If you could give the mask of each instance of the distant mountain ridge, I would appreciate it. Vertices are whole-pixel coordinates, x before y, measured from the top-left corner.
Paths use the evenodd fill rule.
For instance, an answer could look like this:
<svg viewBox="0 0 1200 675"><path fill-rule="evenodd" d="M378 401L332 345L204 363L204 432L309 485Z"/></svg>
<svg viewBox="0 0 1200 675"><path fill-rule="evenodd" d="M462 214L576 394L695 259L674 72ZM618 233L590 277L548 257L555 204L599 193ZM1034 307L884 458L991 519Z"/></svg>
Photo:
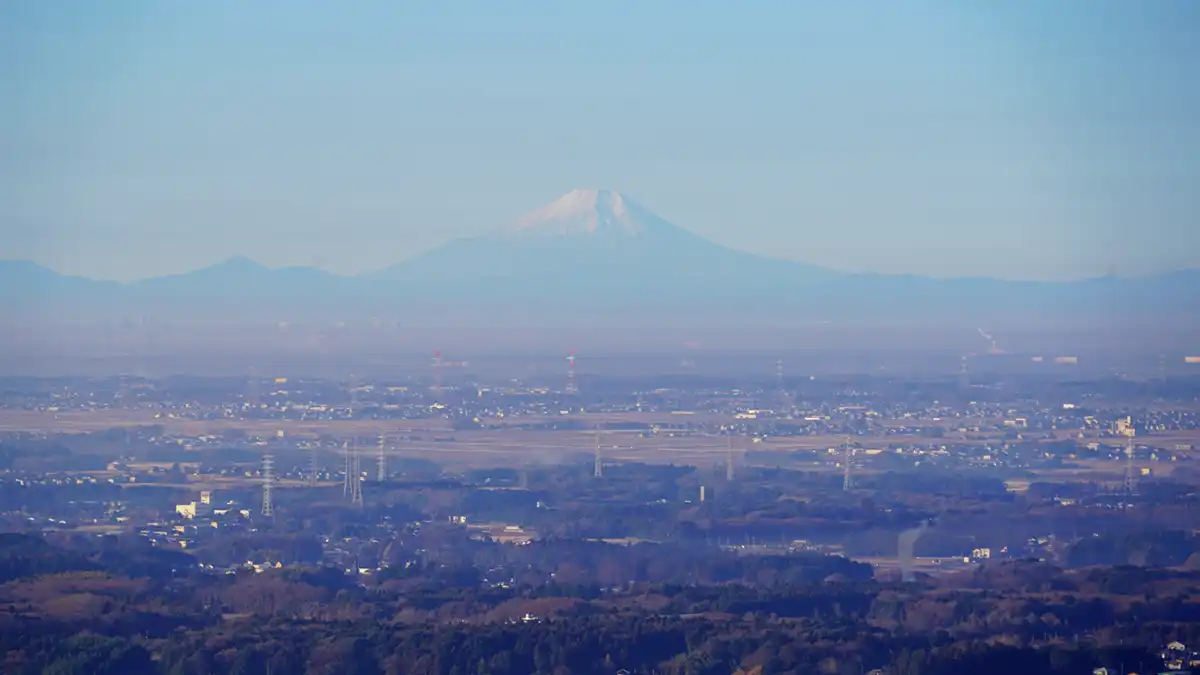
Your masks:
<svg viewBox="0 0 1200 675"><path fill-rule="evenodd" d="M575 189L554 201L480 237L455 240L387 269L345 277L308 267L269 268L241 256L198 270L123 284L58 274L28 261L0 261L0 308L26 316L100 315L152 313L209 317L267 311L286 316L300 313L323 316L512 313L552 318L585 311L636 312L664 318L700 312L777 314L784 311L798 316L913 315L994 312L1160 313L1200 311L1200 270L1187 270L1134 279L1101 278L1072 282L1028 282L978 278L939 279L909 275L852 274L798 262L768 258L726 248L674 225L616 191Z"/></svg>

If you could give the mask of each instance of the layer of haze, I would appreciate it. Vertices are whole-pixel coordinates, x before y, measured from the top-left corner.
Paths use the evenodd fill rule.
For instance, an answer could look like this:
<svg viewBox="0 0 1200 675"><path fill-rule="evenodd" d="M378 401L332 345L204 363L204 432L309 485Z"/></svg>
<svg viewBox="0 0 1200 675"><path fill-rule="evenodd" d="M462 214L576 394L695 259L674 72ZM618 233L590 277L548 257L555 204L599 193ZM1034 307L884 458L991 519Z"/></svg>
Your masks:
<svg viewBox="0 0 1200 675"><path fill-rule="evenodd" d="M1191 266L1200 256L1200 2L1089 0L981 2L432 2L78 2L8 2L0 8L0 258L29 258L64 272L111 279L130 279L197 268L240 253L270 265L316 265L345 274L387 266L450 239L490 230L574 187L621 189L665 218L727 246L849 270L1056 279L1105 274L1140 274Z"/></svg>

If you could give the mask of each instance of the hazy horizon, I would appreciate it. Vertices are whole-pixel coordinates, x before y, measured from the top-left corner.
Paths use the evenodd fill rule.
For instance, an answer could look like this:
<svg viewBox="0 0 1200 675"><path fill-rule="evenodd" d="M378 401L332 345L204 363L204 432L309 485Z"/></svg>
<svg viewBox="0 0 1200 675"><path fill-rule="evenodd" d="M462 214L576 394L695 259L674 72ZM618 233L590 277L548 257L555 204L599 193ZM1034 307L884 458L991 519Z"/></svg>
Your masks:
<svg viewBox="0 0 1200 675"><path fill-rule="evenodd" d="M1200 572L1200 0L853 1L355 2L209 0L205 2L0 2L0 633L4 672L145 675L424 675L1001 674L1181 672L1199 663L1197 608L1187 597Z"/></svg>
<svg viewBox="0 0 1200 675"><path fill-rule="evenodd" d="M104 278L81 275L77 276L98 281L115 281L119 283L133 283L162 276L181 275L223 265L243 263L259 265L271 269L286 269L295 268L322 269L319 265L289 264L270 265L243 253L235 253L226 257L186 269L170 270L157 275L128 278ZM425 250L418 251L403 259L384 264L382 267L351 272L326 271L337 276L354 276L383 271L390 267L410 261L457 239L471 239L488 236L511 228L507 226L498 230L491 230L448 240ZM554 208L560 201L569 200L571 195L578 192L612 193L631 202L627 195L614 190L602 189L582 189L578 188L560 196L559 200L527 212L512 222L523 221L541 211ZM1116 275L1126 278L1153 276L1200 268L1195 265L1186 265L1177 268L1156 270L1135 275ZM1050 279L1045 281L1075 281L1099 278L1103 276L1113 276L1117 271L1111 268L1104 273L1069 279ZM925 273L919 275L934 278L988 278L981 275L942 275ZM59 274L72 274L36 261L29 261ZM777 260L789 259L766 253L754 253L765 258ZM825 267L831 271L852 273L864 271ZM1009 280L1040 280L1014 277L991 277ZM6 258L0 262L22 260ZM639 203L635 203L637 208L645 208ZM740 249L728 247L735 251Z"/></svg>
<svg viewBox="0 0 1200 675"><path fill-rule="evenodd" d="M368 3L345 9L308 3L209 3L196 7L133 2L113 7L11 3L0 7L0 204L0 258L31 260L65 274L123 281L194 270L240 254L270 267L314 266L343 275L384 268L455 238L480 235L579 187L619 189L669 221L729 248L846 271L1054 280L1150 274L1189 267L1200 255L1197 198L1190 187L1200 167L1200 87L1195 86L1200 6L1183 1L1147 5L1109 1L932 6L820 5L766 2L750 6L621 2L536 8L473 4L469 15L448 8Z"/></svg>

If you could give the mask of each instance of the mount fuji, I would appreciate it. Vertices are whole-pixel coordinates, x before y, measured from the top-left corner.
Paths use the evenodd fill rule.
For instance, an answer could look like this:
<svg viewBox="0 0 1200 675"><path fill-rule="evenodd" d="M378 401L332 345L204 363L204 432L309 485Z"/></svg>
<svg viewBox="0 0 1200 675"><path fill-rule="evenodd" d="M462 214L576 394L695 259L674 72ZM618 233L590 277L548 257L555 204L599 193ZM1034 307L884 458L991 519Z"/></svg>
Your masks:
<svg viewBox="0 0 1200 675"><path fill-rule="evenodd" d="M269 268L239 257L196 271L124 284L60 275L27 261L0 261L0 309L10 316L78 320L144 315L226 319L269 316L284 320L393 316L417 323L424 317L467 317L545 324L580 316L652 318L666 323L703 317L719 321L797 319L863 319L918 323L933 320L969 321L1002 315L1030 320L1108 317L1200 317L1200 269L1132 279L1110 277L1063 283L1005 281L982 278L933 279L928 277L846 273L799 262L769 258L726 248L670 223L624 195L610 190L578 189L479 237L455 240L382 271L342 277L310 268Z"/></svg>
<svg viewBox="0 0 1200 675"><path fill-rule="evenodd" d="M517 299L550 303L582 301L625 306L694 300L736 300L746 303L793 292L798 288L841 276L838 272L795 262L766 258L726 248L672 224L617 191L577 189L511 223L477 238L456 240L369 277L401 284L435 284L441 291L478 298L508 296Z"/></svg>

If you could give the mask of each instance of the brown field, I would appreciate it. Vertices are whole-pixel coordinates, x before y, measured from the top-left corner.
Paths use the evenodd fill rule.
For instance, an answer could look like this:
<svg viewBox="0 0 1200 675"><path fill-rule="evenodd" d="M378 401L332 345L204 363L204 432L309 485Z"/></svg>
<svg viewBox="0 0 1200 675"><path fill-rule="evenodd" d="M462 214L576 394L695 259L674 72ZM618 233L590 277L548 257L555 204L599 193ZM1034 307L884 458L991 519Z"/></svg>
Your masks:
<svg viewBox="0 0 1200 675"><path fill-rule="evenodd" d="M0 411L0 431L82 433L129 426L161 425L167 434L193 436L237 430L261 437L271 437L280 429L290 438L404 436L415 439L388 443L389 456L431 459L446 465L481 466L558 463L564 459L593 454L596 442L595 431L531 431L511 429L453 431L445 419L385 421L364 420L335 421L189 420L154 416L153 412L125 411L62 412ZM488 422L517 425L573 419L590 428L629 421L661 426L658 432L645 437L637 431L604 431L600 433L602 453L606 461L691 464L701 466L723 463L728 449L727 438L671 429L673 425L701 422L730 423L732 418L711 414L679 415L663 413L622 413L510 418ZM744 437L734 437L733 451L737 458L746 450L788 452L800 449L821 450L840 446L845 437L832 435L791 438L764 438L755 443ZM998 439L995 435L951 432L939 439L908 435L892 436L886 439L855 439L867 448L890 443L939 444L950 446ZM1041 472L1043 476L1075 480L1084 475L1119 474L1123 469L1119 461L1083 461L1084 467ZM1200 431L1144 437L1158 445L1189 444L1200 446ZM1168 475L1174 467L1168 461L1152 463L1155 475ZM810 470L836 470L833 457L813 463ZM1062 430L1056 436L1070 439L1079 432ZM1120 439L1098 439L1107 444L1120 444ZM955 420L954 426L965 424L964 420ZM374 453L374 446L363 452Z"/></svg>

